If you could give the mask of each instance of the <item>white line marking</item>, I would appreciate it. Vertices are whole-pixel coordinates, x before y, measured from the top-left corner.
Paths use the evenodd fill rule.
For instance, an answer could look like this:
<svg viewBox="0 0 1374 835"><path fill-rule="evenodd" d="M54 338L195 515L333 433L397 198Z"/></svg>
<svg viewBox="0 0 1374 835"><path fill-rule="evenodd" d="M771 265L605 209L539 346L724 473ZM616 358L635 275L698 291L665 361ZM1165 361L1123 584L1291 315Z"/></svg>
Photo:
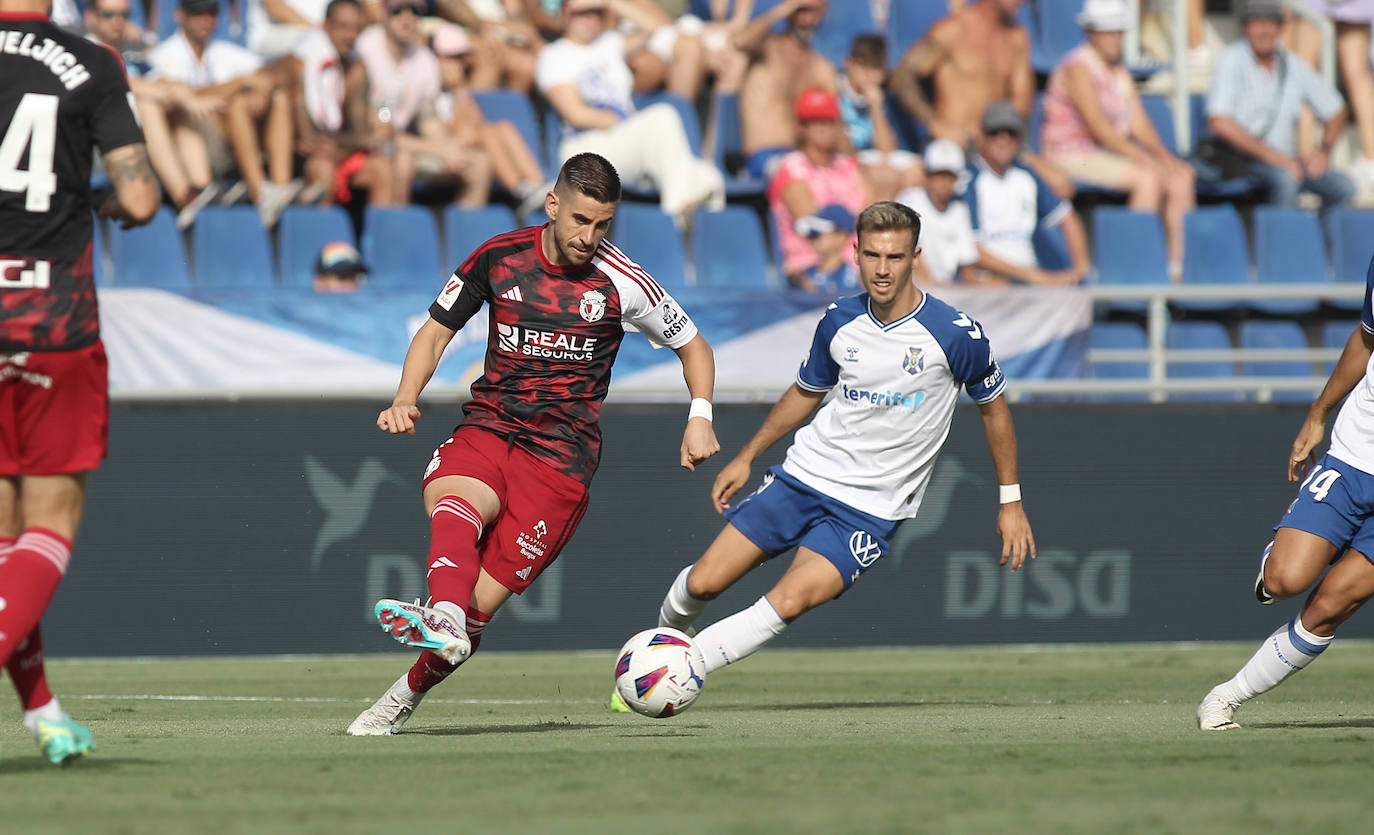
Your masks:
<svg viewBox="0 0 1374 835"><path fill-rule="evenodd" d="M370 703L375 700L368 698L301 697L187 695L153 694L67 694L62 697L68 699L117 701L222 702L301 703ZM532 699L528 700L506 699L457 699L429 698L425 703L473 705L542 705L565 704L598 704L597 699L570 700Z"/></svg>

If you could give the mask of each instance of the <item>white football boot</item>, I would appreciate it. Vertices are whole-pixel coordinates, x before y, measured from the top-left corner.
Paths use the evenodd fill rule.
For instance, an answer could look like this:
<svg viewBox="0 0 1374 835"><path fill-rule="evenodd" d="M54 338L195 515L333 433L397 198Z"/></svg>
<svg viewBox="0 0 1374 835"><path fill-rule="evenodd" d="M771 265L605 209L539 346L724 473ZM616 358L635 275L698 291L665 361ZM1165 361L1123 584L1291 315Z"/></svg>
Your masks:
<svg viewBox="0 0 1374 835"><path fill-rule="evenodd" d="M1208 731L1233 730L1242 727L1233 720L1234 713L1241 703L1232 699L1224 685L1217 685L1205 696L1197 710L1198 729Z"/></svg>
<svg viewBox="0 0 1374 835"><path fill-rule="evenodd" d="M412 647L431 650L449 663L456 666L464 661L471 652L471 643L466 631L466 624L443 610L391 599L382 599L376 605L374 611L381 628L399 642Z"/></svg>
<svg viewBox="0 0 1374 835"><path fill-rule="evenodd" d="M355 736L397 735L422 699L424 695L415 693L408 688L408 673L402 675L373 705L359 714L347 728L347 734Z"/></svg>

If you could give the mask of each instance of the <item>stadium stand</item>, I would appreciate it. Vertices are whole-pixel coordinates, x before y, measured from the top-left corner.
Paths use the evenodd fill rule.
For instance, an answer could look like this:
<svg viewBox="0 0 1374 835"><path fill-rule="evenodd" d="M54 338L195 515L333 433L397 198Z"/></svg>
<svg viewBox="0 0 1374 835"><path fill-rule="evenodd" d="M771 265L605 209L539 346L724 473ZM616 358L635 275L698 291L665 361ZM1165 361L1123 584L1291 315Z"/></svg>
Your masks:
<svg viewBox="0 0 1374 835"><path fill-rule="evenodd" d="M1248 349L1307 350L1309 346L1302 328L1298 323L1291 321L1252 320L1241 323L1239 329L1239 348ZM1314 374L1311 362L1288 360L1266 362L1248 361L1241 364L1241 373L1247 376L1264 376L1306 378ZM1274 391L1272 399L1290 402L1311 401L1310 393L1298 391Z"/></svg>
<svg viewBox="0 0 1374 835"><path fill-rule="evenodd" d="M657 205L627 203L620 206L613 221L612 240L620 242L627 255L640 265L660 284L670 292L686 286L685 253L681 236L672 218L661 211Z"/></svg>
<svg viewBox="0 0 1374 835"><path fill-rule="evenodd" d="M248 206L217 207L212 205L203 210L197 218L192 230L192 253L196 285L203 287L269 288L275 284L270 242L255 208Z"/></svg>
<svg viewBox="0 0 1374 835"><path fill-rule="evenodd" d="M1228 204L1196 208L1187 214L1184 220L1185 251L1184 258L1183 281L1190 284L1249 284L1252 280L1248 246L1241 217L1234 207ZM1236 308L1237 302L1225 300L1205 300L1181 299L1174 302L1177 307L1192 311L1214 311Z"/></svg>
<svg viewBox="0 0 1374 835"><path fill-rule="evenodd" d="M1090 349L1094 351L1109 350L1146 350L1148 346L1145 330L1135 322L1097 322L1092 325L1090 336ZM1145 361L1109 361L1092 363L1093 377L1100 379L1146 380L1149 376L1149 364ZM1119 394L1097 394L1093 399L1120 402L1143 402L1149 400L1146 393L1123 393Z"/></svg>
<svg viewBox="0 0 1374 835"><path fill-rule="evenodd" d="M693 155L701 156L703 135L699 119L693 105L680 96L664 91L652 92L654 93L637 94L634 98L636 108L641 110L658 103L667 103L679 112Z"/></svg>
<svg viewBox="0 0 1374 835"><path fill-rule="evenodd" d="M524 139L529 149L537 155L544 146L533 106L528 96L518 92L503 90L472 91L473 98L486 119L491 122L508 121L514 125Z"/></svg>
<svg viewBox="0 0 1374 835"><path fill-rule="evenodd" d="M1232 350L1232 344L1224 326L1216 322L1200 321L1171 322L1166 333L1166 346L1168 350ZM1235 366L1231 362L1213 360L1201 361L1177 361L1168 363L1168 377L1185 378L1210 378L1227 379L1235 376ZM1217 391L1177 393L1169 395L1170 400L1234 401L1242 398L1238 393Z"/></svg>
<svg viewBox="0 0 1374 835"><path fill-rule="evenodd" d="M1155 213L1137 212L1118 206L1101 206L1091 216L1099 284L1109 285L1167 284L1169 280L1167 254L1162 224ZM1141 312L1148 306L1142 301L1118 301L1110 303L1111 309Z"/></svg>
<svg viewBox="0 0 1374 835"><path fill-rule="evenodd" d="M1325 241L1316 215L1306 210L1272 206L1260 206L1254 210L1254 251L1257 280L1262 283L1326 283L1330 281ZM1315 301L1293 300L1257 300L1252 304L1257 310L1274 314L1302 314L1315 312L1320 304Z"/></svg>
<svg viewBox="0 0 1374 835"><path fill-rule="evenodd" d="M855 35L880 31L873 17L870 5L866 2L844 4L842 8L837 4L825 18L815 34L813 44L814 48L838 67L842 67L848 54ZM917 3L896 3L895 6L912 5L924 5L937 6L941 4L932 0L923 0Z"/></svg>
<svg viewBox="0 0 1374 835"><path fill-rule="evenodd" d="M1341 282L1365 283L1370 262L1371 244L1374 240L1374 210L1339 208L1331 211L1327 218L1327 226L1330 242L1330 251L1335 280Z"/></svg>
<svg viewBox="0 0 1374 835"><path fill-rule="evenodd" d="M1063 56L1084 40L1084 34L1074 18L1082 11L1083 0L1039 0L1034 6L1035 21L1034 30L1037 36L1032 46L1032 66L1037 73L1048 74ZM1023 6L1033 5L1024 2Z"/></svg>
<svg viewBox="0 0 1374 835"><path fill-rule="evenodd" d="M483 243L490 238L519 228L514 212L505 206L490 206L475 208L448 206L443 215L445 263L454 269Z"/></svg>
<svg viewBox="0 0 1374 835"><path fill-rule="evenodd" d="M187 268L187 259L182 237L176 227L172 209L161 207L152 222L145 226L126 230L113 223L110 227L110 249L112 269L112 284L123 287L136 286L176 290L190 289L192 285Z"/></svg>
<svg viewBox="0 0 1374 835"><path fill-rule="evenodd" d="M908 49L922 38L935 22L948 15L949 11L947 0L922 0L922 2L892 3L885 33L888 41L889 62L894 66ZM1030 4L1023 4L1023 8Z"/></svg>
<svg viewBox="0 0 1374 835"><path fill-rule="evenodd" d="M775 284L769 268L763 228L757 213L751 208L739 206L727 206L724 210L717 212L698 211L694 216L692 249L696 272L696 283L700 286L764 287Z"/></svg>
<svg viewBox="0 0 1374 835"><path fill-rule="evenodd" d="M345 211L337 207L289 207L283 212L278 228L279 272L283 286L291 287L308 287L312 284L315 262L322 247L328 242L341 241L356 244L353 227Z"/></svg>
<svg viewBox="0 0 1374 835"><path fill-rule="evenodd" d="M1320 330L1321 347L1331 349L1342 350L1353 332L1362 325L1357 321L1329 321L1322 324ZM1332 359L1323 364L1322 374L1329 375L1336 365L1336 359Z"/></svg>
<svg viewBox="0 0 1374 835"><path fill-rule="evenodd" d="M441 240L434 213L427 208L418 206L381 207L368 206L365 212L360 251L370 270L368 280L371 285L383 287L433 289L445 277L439 245Z"/></svg>
<svg viewBox="0 0 1374 835"><path fill-rule="evenodd" d="M725 173L727 199L757 199L766 192L767 181L749 176L743 169L743 152L738 95L733 93L726 94L722 93L715 98L716 119L715 124L716 134L713 149L715 164ZM737 166L739 175L731 176L731 170Z"/></svg>

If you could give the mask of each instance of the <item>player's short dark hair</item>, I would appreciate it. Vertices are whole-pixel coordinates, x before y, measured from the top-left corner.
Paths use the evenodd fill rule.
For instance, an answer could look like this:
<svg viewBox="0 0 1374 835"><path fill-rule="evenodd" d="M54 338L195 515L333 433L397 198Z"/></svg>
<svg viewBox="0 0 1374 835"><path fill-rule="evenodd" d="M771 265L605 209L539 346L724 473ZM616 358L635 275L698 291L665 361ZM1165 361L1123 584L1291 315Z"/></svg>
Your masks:
<svg viewBox="0 0 1374 835"><path fill-rule="evenodd" d="M864 33L856 36L851 43L849 58L857 63L885 68L887 64L887 43L883 35L874 33Z"/></svg>
<svg viewBox="0 0 1374 835"><path fill-rule="evenodd" d="M880 201L869 206L861 212L857 220L857 232L860 237L867 232L877 232L903 230L909 230L912 235L912 247L918 244L921 226L920 215L914 210L903 204L891 201Z"/></svg>
<svg viewBox="0 0 1374 835"><path fill-rule="evenodd" d="M326 7L324 19L328 20L332 19L335 9L342 6L351 6L362 12L362 6L359 0L331 0Z"/></svg>
<svg viewBox="0 0 1374 835"><path fill-rule="evenodd" d="M576 154L564 162L557 179L555 189L573 190L603 203L618 203L621 198L621 183L617 172L610 162L600 155L588 152Z"/></svg>

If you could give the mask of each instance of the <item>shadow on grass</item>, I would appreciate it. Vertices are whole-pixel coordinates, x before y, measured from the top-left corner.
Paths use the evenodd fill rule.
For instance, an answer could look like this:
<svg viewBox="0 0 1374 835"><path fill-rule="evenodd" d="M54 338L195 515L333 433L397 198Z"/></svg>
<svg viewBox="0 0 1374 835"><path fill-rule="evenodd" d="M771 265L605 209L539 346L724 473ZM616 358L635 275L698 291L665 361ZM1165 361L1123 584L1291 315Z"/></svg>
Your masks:
<svg viewBox="0 0 1374 835"><path fill-rule="evenodd" d="M1247 723L1244 727L1256 729L1328 729L1359 728L1374 728L1374 719L1344 719L1339 718L1326 720L1281 722Z"/></svg>
<svg viewBox="0 0 1374 835"><path fill-rule="evenodd" d="M457 736L471 736L487 734L561 732L605 729L613 726L605 724L597 724L557 722L543 722L545 723L518 725L485 725L461 727L429 728L407 730L404 735Z"/></svg>
<svg viewBox="0 0 1374 835"><path fill-rule="evenodd" d="M5 757L0 763L0 776L43 771L73 773L86 771L107 772L130 766L163 766L165 762L156 760L122 757L104 757L97 753L64 767L54 766L37 755L21 758Z"/></svg>
<svg viewBox="0 0 1374 835"><path fill-rule="evenodd" d="M1011 705L995 703L971 703L967 701L909 700L894 699L890 700L823 701L784 703L763 703L710 705L710 711L754 711L845 710L903 707L943 707L951 706L1006 707Z"/></svg>

